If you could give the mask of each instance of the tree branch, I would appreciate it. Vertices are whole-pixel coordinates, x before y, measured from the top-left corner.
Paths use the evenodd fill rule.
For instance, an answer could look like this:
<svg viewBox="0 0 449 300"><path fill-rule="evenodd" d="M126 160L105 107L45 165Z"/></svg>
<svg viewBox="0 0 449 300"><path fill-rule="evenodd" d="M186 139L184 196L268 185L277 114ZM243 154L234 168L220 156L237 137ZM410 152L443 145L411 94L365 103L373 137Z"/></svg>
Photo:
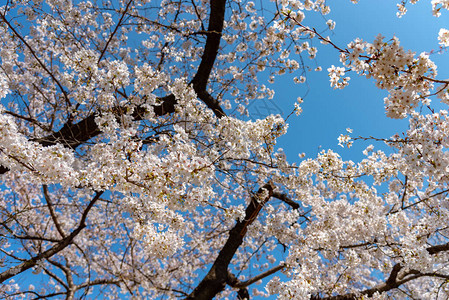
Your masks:
<svg viewBox="0 0 449 300"><path fill-rule="evenodd" d="M429 247L426 249L429 253L429 254L433 255L438 253L441 252L445 251L449 251L449 243L448 243L441 245L437 245Z"/></svg>
<svg viewBox="0 0 449 300"><path fill-rule="evenodd" d="M35 266L42 260L50 257L61 251L69 245L73 240L82 230L86 226L85 222L88 214L91 209L103 192L97 192L93 199L89 203L82 215L78 226L72 233L63 239L58 243L49 249L25 261L19 265L11 268L5 271L0 274L0 283L1 283L10 278L31 268Z"/></svg>
<svg viewBox="0 0 449 300"><path fill-rule="evenodd" d="M228 238L226 242L208 273L199 284L186 299L194 300L202 300L211 299L224 289L228 280L228 267L232 258L242 243L248 227L250 226L257 217L264 204L269 200L273 193L274 186L270 183L267 183L252 197L245 211L245 218L237 223L231 230Z"/></svg>
<svg viewBox="0 0 449 300"><path fill-rule="evenodd" d="M241 289L245 288L250 285L275 273L280 270L281 270L286 266L283 264L281 264L266 271L248 280L242 282L235 277L235 275L234 275L229 272L228 275L228 279L229 279L227 283L232 287Z"/></svg>
<svg viewBox="0 0 449 300"><path fill-rule="evenodd" d="M211 108L218 118L220 118L226 115L220 106L217 100L214 99L206 90L210 74L217 56L221 39L224 22L226 0L215 0L210 2L211 7L209 21L208 31L206 43L200 64L196 74L191 82L199 98L210 108Z"/></svg>
<svg viewBox="0 0 449 300"><path fill-rule="evenodd" d="M294 209L299 209L300 205L291 199L285 194L284 194L277 192L273 192L273 197L278 199L284 202L290 206Z"/></svg>
<svg viewBox="0 0 449 300"><path fill-rule="evenodd" d="M98 59L97 64L100 63L101 60L106 52L109 45L119 28L122 24L122 22L129 9L130 6L133 1L134 0L129 0L122 14L122 15L117 24L106 43L106 44L104 48L101 52L100 56Z"/></svg>
<svg viewBox="0 0 449 300"><path fill-rule="evenodd" d="M199 67L191 83L198 96L214 113L219 118L226 116L218 101L209 94L206 89L210 74L212 70L219 48L224 21L225 9L226 0L215 0L211 1L211 7L209 19L209 25L205 47ZM50 146L59 143L65 147L76 148L90 139L100 134L100 130L95 122L96 113L94 113L74 125L68 121L59 131L42 138L33 140L44 146ZM161 104L153 107L156 117L175 112L175 106L177 102L176 97L172 94L159 99ZM137 107L133 115L135 121L142 120L145 110L145 108ZM0 175L8 172L9 168L0 165ZM51 72L42 66L52 76ZM61 85L62 92L66 94ZM118 113L121 110L117 109Z"/></svg>
<svg viewBox="0 0 449 300"><path fill-rule="evenodd" d="M397 288L401 285L412 280L422 277L439 277L448 280L449 276L441 274L431 273L422 273L418 271L414 270L410 270L405 273L401 275L401 279L398 279L398 274L404 268L398 263L393 266L393 267L388 278L385 282L378 285L372 288L368 289L355 293L349 293L344 295L340 295L327 297L322 297L315 295L311 297L311 300L348 300L359 299L363 295L370 297L377 292L382 293ZM445 251L449 251L449 243L445 243L447 244L432 246L427 248L428 253L432 255Z"/></svg>
<svg viewBox="0 0 449 300"><path fill-rule="evenodd" d="M56 215L55 210L54 212L52 201L48 193L48 189L47 185L43 185L43 191L51 217L56 228L62 238L65 238L65 234L62 229L62 227L59 222Z"/></svg>

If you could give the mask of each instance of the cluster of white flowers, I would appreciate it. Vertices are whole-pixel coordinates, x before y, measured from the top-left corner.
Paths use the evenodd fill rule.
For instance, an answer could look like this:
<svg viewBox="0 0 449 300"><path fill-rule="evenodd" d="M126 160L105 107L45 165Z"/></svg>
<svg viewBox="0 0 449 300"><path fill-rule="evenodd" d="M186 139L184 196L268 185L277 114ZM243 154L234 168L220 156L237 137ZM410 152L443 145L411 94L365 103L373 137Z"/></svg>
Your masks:
<svg viewBox="0 0 449 300"><path fill-rule="evenodd" d="M445 0L433 0L431 1L432 7L432 11L434 15L434 16L439 17L441 14L441 9L449 10L449 1ZM413 3L417 2L418 1L414 0Z"/></svg>
<svg viewBox="0 0 449 300"><path fill-rule="evenodd" d="M333 64L331 67L326 70L330 73L329 74L331 86L337 89L341 89L348 85L349 83L350 77L342 77L345 76L345 68L341 67L335 67Z"/></svg>
<svg viewBox="0 0 449 300"><path fill-rule="evenodd" d="M19 172L31 173L43 183L60 183L65 185L75 187L78 183L78 173L74 167L74 163L75 159L72 151L64 148L60 145L57 145L45 148L37 143L29 141L24 135L20 133L17 126L14 121L13 117L6 115L3 112L0 116L0 163Z"/></svg>
<svg viewBox="0 0 449 300"><path fill-rule="evenodd" d="M352 138L347 134L341 134L338 138L338 145L342 147L346 146L345 145L349 148L352 146L353 142ZM346 129L347 133L351 134L352 133L352 129L348 128Z"/></svg>
<svg viewBox="0 0 449 300"><path fill-rule="evenodd" d="M135 238L139 240L143 240L145 246L145 250L149 253L147 254L156 258L164 258L168 256L172 256L176 252L182 247L184 243L182 238L180 238L178 234L169 229L165 229L163 225L143 224L145 225L137 224L135 228L133 233Z"/></svg>
<svg viewBox="0 0 449 300"><path fill-rule="evenodd" d="M3 73L0 73L0 99L4 98L9 92L8 83Z"/></svg>
<svg viewBox="0 0 449 300"><path fill-rule="evenodd" d="M295 279L290 281L287 283L280 281L279 277L274 277L268 284L266 288L270 294L277 294L279 299L306 299L310 298L311 294L311 287L310 283L306 279L299 275Z"/></svg>
<svg viewBox="0 0 449 300"><path fill-rule="evenodd" d="M388 90L389 96L384 99L386 109L388 117L395 118L403 118L415 108L420 101L426 105L429 101L428 96L434 87L433 80L437 74L436 65L430 60L428 54L422 53L416 57L414 53L410 51L406 52L400 44L398 38L394 37L388 41L384 41L384 37L379 34L373 43L368 43L358 39L348 45L348 51L341 51L341 61L346 68L353 71L375 80L377 87ZM349 77L345 77L340 83L340 80L344 74L344 68L332 66L329 70L331 85L337 88L341 88L347 85Z"/></svg>
<svg viewBox="0 0 449 300"><path fill-rule="evenodd" d="M449 30L442 28L441 28L438 34L438 39L440 44L445 47L449 46Z"/></svg>

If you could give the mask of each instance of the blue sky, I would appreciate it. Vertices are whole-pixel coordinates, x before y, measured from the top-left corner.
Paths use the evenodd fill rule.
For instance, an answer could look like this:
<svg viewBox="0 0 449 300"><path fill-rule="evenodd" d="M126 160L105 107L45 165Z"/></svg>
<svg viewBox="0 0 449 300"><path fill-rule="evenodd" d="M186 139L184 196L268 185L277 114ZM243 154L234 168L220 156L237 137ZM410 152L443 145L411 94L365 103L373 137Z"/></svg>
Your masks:
<svg viewBox="0 0 449 300"><path fill-rule="evenodd" d="M335 149L346 159L357 161L362 158L361 151L372 142L357 142L350 150L339 147L337 138L348 126L354 130L353 136L371 136L386 138L406 130L408 122L404 120L394 120L386 118L384 111L383 100L387 93L376 88L373 81L350 73L351 79L349 86L342 90L334 90L330 85L326 69L332 65L339 65L338 52L329 46L314 43L319 49L316 62L324 68L322 72L307 72L307 88L303 85L295 85L292 81L279 78L271 87L276 91L274 100L283 112L284 117L292 110L294 102L298 96L304 97L303 112L299 118L293 115L289 120L289 129L287 135L280 139L279 144L285 151L290 161L298 160L297 154L303 152L309 157L314 157L322 149ZM432 15L430 1L423 0L414 5L408 5L408 13L400 19L396 15L398 1L386 0L360 0L359 4L353 4L348 0L335 0L327 2L331 8L331 13L325 17L336 21L336 30L327 33L336 44L343 48L356 37L371 42L380 33L388 39L396 35L404 48L419 53L439 49L437 37L440 27L449 28L449 12L444 12L438 19ZM449 69L448 52L441 54L433 54L430 58L438 64L438 78L449 78ZM323 17L318 15L312 17L309 13L304 23L308 25L314 24L319 29L325 29ZM433 98L433 106L439 100ZM373 144L377 147L382 147L381 143Z"/></svg>

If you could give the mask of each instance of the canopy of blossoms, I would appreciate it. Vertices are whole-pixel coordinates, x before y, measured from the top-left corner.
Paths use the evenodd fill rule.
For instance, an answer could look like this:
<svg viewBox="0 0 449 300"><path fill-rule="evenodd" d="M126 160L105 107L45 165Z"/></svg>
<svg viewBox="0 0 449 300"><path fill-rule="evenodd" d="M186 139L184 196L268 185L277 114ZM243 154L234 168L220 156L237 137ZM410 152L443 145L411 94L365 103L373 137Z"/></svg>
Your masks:
<svg viewBox="0 0 449 300"><path fill-rule="evenodd" d="M238 0L34 0L5 0L0 3L0 212L0 297L7 299L79 299L104 295L111 299L173 299L252 298L274 295L279 299L393 299L445 299L449 297L449 169L449 110L435 111L430 100L449 105L449 81L438 78L437 67L425 53L418 54L402 47L398 38L378 36L373 42L356 39L348 45L339 45L304 22L311 12L326 16L331 9L324 0L278 0L269 2ZM310 41L319 41L340 54L340 61L327 69L332 87L340 89L351 83L349 75L371 77L378 88L389 92L384 102L387 117L409 120L408 130L401 136L376 139L386 144L384 151L368 146L361 162L345 161L334 150L324 150L316 156L292 164L275 142L288 131L287 119L277 115L247 122L244 117L252 100L273 98L274 92L260 78L273 79L287 73L298 74L294 81L304 83L301 72L319 53ZM432 0L433 14L437 17L449 9L448 0ZM442 28L437 35L442 48L449 45L449 29ZM339 138L340 144L350 146L359 138L351 138L350 131ZM398 3L398 17L406 13L406 7L419 1L411 0ZM301 99L292 105L291 114L301 115ZM323 22L331 31L336 23L323 17Z"/></svg>

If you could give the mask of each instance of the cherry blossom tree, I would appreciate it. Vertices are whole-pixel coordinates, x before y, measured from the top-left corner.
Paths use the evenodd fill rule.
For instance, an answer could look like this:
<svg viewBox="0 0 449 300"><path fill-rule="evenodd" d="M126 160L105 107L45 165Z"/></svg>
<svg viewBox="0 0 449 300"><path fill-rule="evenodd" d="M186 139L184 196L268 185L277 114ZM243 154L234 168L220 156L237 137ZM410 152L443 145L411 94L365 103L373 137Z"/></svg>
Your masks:
<svg viewBox="0 0 449 300"><path fill-rule="evenodd" d="M449 191L449 118L447 109L436 111L431 105L431 97L449 105L449 81L437 78L437 67L425 53L417 54L401 46L398 38L378 36L373 42L356 39L348 45L339 45L303 21L313 11L326 16L331 9L324 0L278 0L271 2L236 0L34 0L5 0L0 7L0 183L0 297L8 299L93 298L101 294L108 298L189 299L253 298L274 295L280 299L389 299L393 298L440 299L449 298L449 204L447 198ZM409 129L401 136L369 139L385 143L386 149L365 148L363 161L344 161L334 150L327 150L292 164L275 141L287 131L287 118L294 114L300 115L302 99L292 105L292 113L286 118L275 115L249 122L244 117L251 102L274 97L274 92L263 82L291 72L299 84L308 61L319 54L309 41L319 41L340 54L340 62L328 68L331 86L342 89L350 83L349 75L371 77L378 88L389 92L384 100L387 117L409 119ZM437 17L449 8L448 0L432 0L433 13ZM449 46L449 31L443 27L438 34L441 47ZM340 144L350 146L360 138L351 137L350 130L339 138ZM399 2L398 16L403 15L416 0ZM329 19L324 25L332 30L336 23Z"/></svg>

